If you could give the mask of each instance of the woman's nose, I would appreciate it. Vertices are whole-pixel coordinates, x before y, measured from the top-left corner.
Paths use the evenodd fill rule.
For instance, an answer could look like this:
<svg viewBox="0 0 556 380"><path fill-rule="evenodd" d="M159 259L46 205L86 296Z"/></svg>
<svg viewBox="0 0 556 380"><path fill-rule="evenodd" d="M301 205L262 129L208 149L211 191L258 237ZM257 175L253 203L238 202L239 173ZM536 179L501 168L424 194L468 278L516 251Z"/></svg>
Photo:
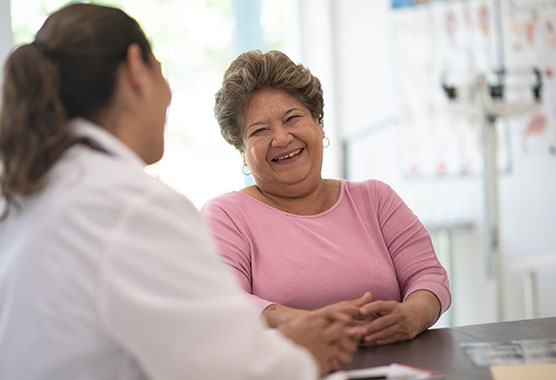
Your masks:
<svg viewBox="0 0 556 380"><path fill-rule="evenodd" d="M293 139L293 137L289 131L283 126L279 126L274 128L272 136L272 145L277 147L284 146L288 145Z"/></svg>

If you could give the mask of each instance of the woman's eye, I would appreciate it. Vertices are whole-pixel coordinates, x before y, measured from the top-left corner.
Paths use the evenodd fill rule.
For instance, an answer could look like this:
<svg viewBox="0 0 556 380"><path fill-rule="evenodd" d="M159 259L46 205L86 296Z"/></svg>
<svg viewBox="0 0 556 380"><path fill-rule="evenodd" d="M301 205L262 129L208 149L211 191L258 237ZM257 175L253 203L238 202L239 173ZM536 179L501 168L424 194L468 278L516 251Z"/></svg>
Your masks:
<svg viewBox="0 0 556 380"><path fill-rule="evenodd" d="M286 122L288 122L296 119L300 117L299 115L293 115L289 117L286 120Z"/></svg>
<svg viewBox="0 0 556 380"><path fill-rule="evenodd" d="M251 134L251 136L259 134L266 130L266 128L261 128L254 130Z"/></svg>

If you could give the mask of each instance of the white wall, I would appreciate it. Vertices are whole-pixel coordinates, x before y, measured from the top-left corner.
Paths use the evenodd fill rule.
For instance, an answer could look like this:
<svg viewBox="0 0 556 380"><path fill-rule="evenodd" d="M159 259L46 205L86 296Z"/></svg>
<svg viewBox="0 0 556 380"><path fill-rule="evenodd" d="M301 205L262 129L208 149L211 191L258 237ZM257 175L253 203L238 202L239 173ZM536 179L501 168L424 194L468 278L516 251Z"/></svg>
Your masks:
<svg viewBox="0 0 556 380"><path fill-rule="evenodd" d="M483 217L482 184L480 177L444 179L410 180L402 175L398 95L396 85L396 58L392 50L393 40L390 0L333 0L322 2L299 0L307 8L318 12L325 4L330 14L334 58L330 60L335 87L325 89L325 97L334 89L337 130L351 142L348 156L349 178L356 180L376 178L391 184L419 217L430 228L434 235L452 233L452 258L447 257L444 249L437 247L441 258L450 269L454 301L449 323L456 325L490 322L496 320L495 280L487 278L482 243L482 221ZM524 259L545 253L556 259L556 199L556 160L555 156L525 157L515 143L523 127L511 125L512 157L514 164L510 173L500 177L501 246L505 265L504 297L506 308L504 320L525 318L522 281L511 269L517 259ZM541 273L540 291L541 316L556 315L556 302L548 271ZM322 42L324 37L305 32L302 46L311 51Z"/></svg>
<svg viewBox="0 0 556 380"><path fill-rule="evenodd" d="M298 5L298 12L300 43L300 60L295 60L308 67L313 74L319 78L324 92L324 130L331 143L325 151L323 167L323 174L328 177L336 177L340 175L343 166L341 137L339 129L337 100L339 96L337 89L338 85L336 81L338 77L336 72L337 68L336 62L334 29L333 2L328 0L299 0Z"/></svg>
<svg viewBox="0 0 556 380"><path fill-rule="evenodd" d="M5 60L7 56L11 50L13 46L13 38L11 26L10 0L0 0L0 67L3 68ZM0 73L0 86L2 82L2 76Z"/></svg>

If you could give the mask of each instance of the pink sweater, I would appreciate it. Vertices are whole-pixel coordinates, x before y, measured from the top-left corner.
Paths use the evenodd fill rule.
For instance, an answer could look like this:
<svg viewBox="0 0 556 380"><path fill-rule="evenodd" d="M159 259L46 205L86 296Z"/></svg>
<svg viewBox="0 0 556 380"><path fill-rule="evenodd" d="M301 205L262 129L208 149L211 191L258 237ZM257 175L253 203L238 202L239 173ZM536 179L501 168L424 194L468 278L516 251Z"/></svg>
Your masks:
<svg viewBox="0 0 556 380"><path fill-rule="evenodd" d="M402 301L413 292L422 289L431 291L440 301L442 312L446 311L452 301L446 272L437 259L428 233L418 219L393 190L382 182L372 180L359 183L342 181L339 199L331 208L317 215L301 216L280 211L240 192L231 192L212 199L203 208L202 212L211 229L218 248L225 261L232 267L245 291L251 294L261 311L273 302L290 307L310 310L343 300L358 298L367 290L371 292L374 300L389 300Z"/></svg>

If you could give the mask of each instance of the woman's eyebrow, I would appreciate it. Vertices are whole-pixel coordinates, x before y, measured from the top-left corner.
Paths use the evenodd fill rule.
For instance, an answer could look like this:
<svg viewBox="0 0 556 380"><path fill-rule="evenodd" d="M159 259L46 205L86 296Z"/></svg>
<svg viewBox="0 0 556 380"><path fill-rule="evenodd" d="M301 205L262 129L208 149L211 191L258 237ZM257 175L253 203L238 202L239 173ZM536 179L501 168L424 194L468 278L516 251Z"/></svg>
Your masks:
<svg viewBox="0 0 556 380"><path fill-rule="evenodd" d="M264 122L262 121L259 121L255 122L247 126L246 130L247 132L250 128L261 125L264 125Z"/></svg>
<svg viewBox="0 0 556 380"><path fill-rule="evenodd" d="M256 126L263 125L266 123L262 121L258 121L250 124L246 127L246 131L247 131L251 128ZM302 112L302 110L298 108L294 107L294 108L289 109L284 112L283 116L285 116L291 113L291 112L298 111Z"/></svg>
<svg viewBox="0 0 556 380"><path fill-rule="evenodd" d="M302 111L301 109L297 108L293 107L295 108L292 108L284 112L284 116L285 116L294 111Z"/></svg>

